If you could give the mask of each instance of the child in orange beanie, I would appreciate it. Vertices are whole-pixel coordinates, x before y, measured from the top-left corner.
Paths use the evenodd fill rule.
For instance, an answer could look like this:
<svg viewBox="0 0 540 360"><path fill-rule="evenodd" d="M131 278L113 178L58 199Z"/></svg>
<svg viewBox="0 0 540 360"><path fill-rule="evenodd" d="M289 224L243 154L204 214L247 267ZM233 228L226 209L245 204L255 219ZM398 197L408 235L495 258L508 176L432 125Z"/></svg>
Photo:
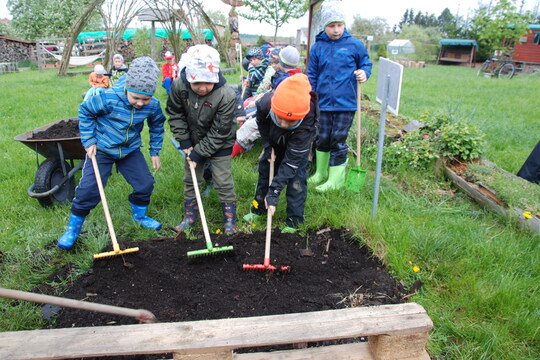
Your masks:
<svg viewBox="0 0 540 360"><path fill-rule="evenodd" d="M307 166L311 145L317 133L319 112L317 95L311 91L311 86L306 75L302 74L296 74L281 82L277 89L264 95L257 103L257 124L263 143L264 151L259 160L259 176L255 196L257 207L253 206L250 213L244 216L244 221L251 223L268 210L273 215L278 204L279 196L282 190L287 186L286 195L287 202L286 217L286 225L281 232L290 233L295 232L298 226L304 222L304 209L307 196ZM275 154L275 176L269 186L270 163L268 163L273 149Z"/></svg>

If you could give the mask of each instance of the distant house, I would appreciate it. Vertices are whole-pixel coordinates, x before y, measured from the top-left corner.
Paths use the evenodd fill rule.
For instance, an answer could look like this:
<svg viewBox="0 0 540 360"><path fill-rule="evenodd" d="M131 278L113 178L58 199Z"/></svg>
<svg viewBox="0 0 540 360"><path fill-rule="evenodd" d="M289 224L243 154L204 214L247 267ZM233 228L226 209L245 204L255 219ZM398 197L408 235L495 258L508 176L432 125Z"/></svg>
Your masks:
<svg viewBox="0 0 540 360"><path fill-rule="evenodd" d="M534 25L529 25L528 28L529 32L519 39L516 43L514 47L514 53L512 59L516 61L532 63L540 63L540 27L539 23Z"/></svg>
<svg viewBox="0 0 540 360"><path fill-rule="evenodd" d="M438 42L441 46L438 59L437 64L446 65L466 64L473 67L476 60L476 53L478 49L478 45L475 40L461 39L442 39Z"/></svg>
<svg viewBox="0 0 540 360"><path fill-rule="evenodd" d="M387 49L388 53L394 55L401 55L410 54L414 53L416 49L415 48L414 44L409 40L399 39L394 39L396 40L393 40L388 44Z"/></svg>

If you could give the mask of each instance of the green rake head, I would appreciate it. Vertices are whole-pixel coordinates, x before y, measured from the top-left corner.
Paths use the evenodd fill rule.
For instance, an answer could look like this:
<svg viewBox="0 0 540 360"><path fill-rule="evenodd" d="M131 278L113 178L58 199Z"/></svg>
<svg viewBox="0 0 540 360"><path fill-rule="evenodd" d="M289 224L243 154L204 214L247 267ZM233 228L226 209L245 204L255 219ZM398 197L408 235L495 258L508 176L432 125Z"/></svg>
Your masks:
<svg viewBox="0 0 540 360"><path fill-rule="evenodd" d="M234 250L233 246L224 246L222 247L212 247L205 249L189 251L187 252L187 256L190 257L214 256L217 255L226 255L232 253Z"/></svg>

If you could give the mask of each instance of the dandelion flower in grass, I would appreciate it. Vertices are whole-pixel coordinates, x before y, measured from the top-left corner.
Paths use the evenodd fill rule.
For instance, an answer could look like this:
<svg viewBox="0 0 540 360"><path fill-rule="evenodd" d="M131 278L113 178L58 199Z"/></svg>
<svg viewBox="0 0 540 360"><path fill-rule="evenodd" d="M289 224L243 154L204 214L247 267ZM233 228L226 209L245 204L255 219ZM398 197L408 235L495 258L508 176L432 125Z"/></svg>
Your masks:
<svg viewBox="0 0 540 360"><path fill-rule="evenodd" d="M412 272L416 272L415 273L420 271L420 268L419 267L415 265L416 266L413 266L412 270L414 271Z"/></svg>
<svg viewBox="0 0 540 360"><path fill-rule="evenodd" d="M253 199L252 204L255 209L258 209L259 204L258 203L255 199L254 201Z"/></svg>
<svg viewBox="0 0 540 360"><path fill-rule="evenodd" d="M531 219L532 217L531 212L524 212L523 215L526 219Z"/></svg>
<svg viewBox="0 0 540 360"><path fill-rule="evenodd" d="M218 228L215 232L215 234L220 234L221 232L220 228L219 230Z"/></svg>
<svg viewBox="0 0 540 360"><path fill-rule="evenodd" d="M256 227L256 224L254 223L253 222L252 227Z"/></svg>

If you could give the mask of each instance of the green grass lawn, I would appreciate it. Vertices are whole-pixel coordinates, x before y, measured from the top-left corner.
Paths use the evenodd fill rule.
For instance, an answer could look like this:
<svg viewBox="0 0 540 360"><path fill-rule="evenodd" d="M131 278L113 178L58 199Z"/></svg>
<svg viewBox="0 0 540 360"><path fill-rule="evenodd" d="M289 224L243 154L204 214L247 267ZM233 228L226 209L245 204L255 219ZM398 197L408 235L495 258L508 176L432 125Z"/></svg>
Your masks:
<svg viewBox="0 0 540 360"><path fill-rule="evenodd" d="M339 192L319 195L310 187L306 208L305 230L324 226L347 227L385 262L392 275L410 285L417 279L425 284L411 300L424 306L435 324L428 346L429 355L437 359L540 359L538 326L540 319L539 297L540 265L539 237L519 229L516 225L479 207L433 170L423 171L402 170L383 174L376 219L371 219L374 165L365 156L361 165L368 170L368 177L362 193ZM54 245L65 229L70 206L60 205L44 209L26 193L36 173L36 157L34 151L13 140L14 136L63 118L76 116L82 93L87 87L87 75L57 78L53 69L43 72L33 71L0 75L0 117L2 124L0 135L0 182L3 192L3 210L0 216L0 286L28 291L44 282L53 283L48 278L52 271L69 263L81 273L91 266L91 256L110 241L101 205L89 214L79 246L72 253L59 250ZM512 173L516 173L538 140L540 129L538 88L540 83L539 76L518 76L510 81L477 77L474 69L452 66L429 66L423 69L405 69L401 98L400 112L408 120L418 119L423 111L454 112L480 126L486 134L487 144L485 157ZM183 211L182 184L182 160L169 141L170 133L167 127L162 154L162 170L154 174L157 182L148 213L170 227L181 221ZM121 176L113 175L106 189L108 202L118 238L149 239L156 236L171 236L170 232L162 229L159 233L134 227L127 199L129 188ZM259 149L255 148L233 161L233 172L238 199L238 216L248 213L258 175L255 169ZM0 300L0 331L8 331L38 328L44 324L38 305ZM211 232L221 227L221 209L216 194L212 193L204 202ZM375 100L377 73L375 66L373 77L363 87L364 93ZM284 199L279 205L275 219L276 225L284 225ZM376 119L362 121L372 136L377 130ZM164 106L166 98L165 91L159 86L157 94ZM229 80L236 81L238 74L228 75Z"/></svg>

